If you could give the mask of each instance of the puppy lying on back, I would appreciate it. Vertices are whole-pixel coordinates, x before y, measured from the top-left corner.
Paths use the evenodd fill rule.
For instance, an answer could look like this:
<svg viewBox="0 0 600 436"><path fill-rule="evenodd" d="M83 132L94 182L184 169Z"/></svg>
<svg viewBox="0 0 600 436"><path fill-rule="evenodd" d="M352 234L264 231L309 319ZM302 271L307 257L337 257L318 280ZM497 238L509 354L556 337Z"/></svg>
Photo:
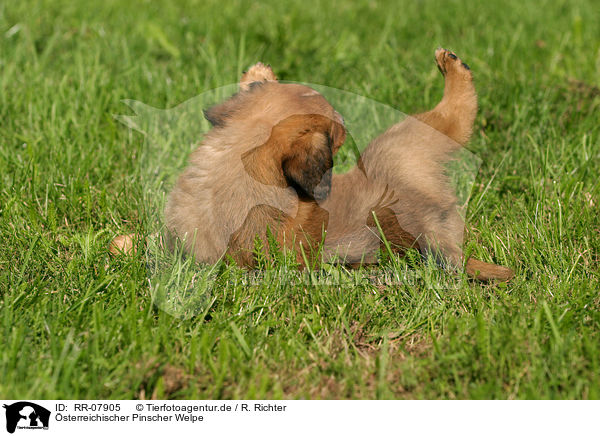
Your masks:
<svg viewBox="0 0 600 436"><path fill-rule="evenodd" d="M452 153L468 141L477 108L477 102L470 71L453 53L441 49L436 52L436 61L446 81L443 100L431 111L411 117L392 127L368 146L355 169L345 174L332 176L333 157L344 141L345 131L342 118L320 94L306 86L279 83L270 68L259 63L242 76L239 93L204 113L213 126L200 147L191 155L189 165L180 177L169 197L165 213L167 227L171 235L182 241L185 251L194 254L197 261L212 263L227 255L243 266L253 266L256 237L263 241L263 247L268 251L267 235L270 231L282 246L294 250L301 265L315 260L322 242L322 255L352 264L374 262L381 243L378 227L396 252L402 252L409 247L418 248L424 256L432 256L442 265L457 269L463 266L462 243L464 223L457 210L457 200L444 174L443 165ZM467 274L482 280L494 279L509 280L513 275L510 269L468 258L466 265Z"/></svg>

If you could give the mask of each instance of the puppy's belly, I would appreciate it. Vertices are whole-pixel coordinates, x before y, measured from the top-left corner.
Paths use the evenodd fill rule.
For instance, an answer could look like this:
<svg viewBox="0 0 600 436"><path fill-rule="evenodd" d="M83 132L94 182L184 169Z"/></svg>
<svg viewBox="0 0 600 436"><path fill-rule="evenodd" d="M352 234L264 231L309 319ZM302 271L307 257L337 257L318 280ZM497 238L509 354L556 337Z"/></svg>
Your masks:
<svg viewBox="0 0 600 436"><path fill-rule="evenodd" d="M374 184L367 180L361 172L356 168L348 173L340 175L334 175L332 181L332 187L330 195L320 206L329 212L329 221L323 251L325 260L332 260L337 259L346 263L367 262L371 263L376 261L376 255L381 242L377 227L368 224L368 219L374 206L386 190L383 186Z"/></svg>

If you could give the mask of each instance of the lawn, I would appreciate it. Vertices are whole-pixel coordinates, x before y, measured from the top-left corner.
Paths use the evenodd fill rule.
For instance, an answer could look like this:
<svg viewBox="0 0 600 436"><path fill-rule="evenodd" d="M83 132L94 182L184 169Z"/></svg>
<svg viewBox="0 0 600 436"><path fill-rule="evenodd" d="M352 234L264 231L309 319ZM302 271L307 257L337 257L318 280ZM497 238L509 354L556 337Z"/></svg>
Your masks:
<svg viewBox="0 0 600 436"><path fill-rule="evenodd" d="M600 128L600 9L594 0L457 2L440 0L410 1L283 1L260 4L250 1L104 1L0 1L0 398L138 398L515 399L600 399L600 288L598 256L600 249ZM332 271L346 278L331 284L286 279L289 270L285 262L266 266L265 276L257 279L234 267L220 264L210 293L193 316L176 316L153 304L147 269L152 268L141 249L134 257L108 255L109 240L120 233L149 233L143 161L146 138L113 116L134 114L122 100L135 100L160 109L172 108L208 90L235 83L244 69L259 60L272 65L281 79L320 84L358 94L408 114L432 107L444 89L432 55L438 45L455 50L473 69L481 106L469 150L481 160L468 208L465 249L479 258L513 267L517 275L507 286L460 280L412 257L385 260L381 268L398 279L382 283L361 279L375 272Z"/></svg>

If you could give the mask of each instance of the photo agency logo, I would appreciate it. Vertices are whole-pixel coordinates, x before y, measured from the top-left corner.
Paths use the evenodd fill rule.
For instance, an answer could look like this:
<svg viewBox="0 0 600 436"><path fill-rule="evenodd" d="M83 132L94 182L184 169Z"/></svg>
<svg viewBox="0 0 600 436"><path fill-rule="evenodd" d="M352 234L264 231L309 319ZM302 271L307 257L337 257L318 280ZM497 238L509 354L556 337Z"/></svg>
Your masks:
<svg viewBox="0 0 600 436"><path fill-rule="evenodd" d="M400 284L443 290L469 275L480 279L509 277L510 270L470 258L463 250L464 223L468 202L481 160L466 148L477 105L469 71L452 52L437 50L435 59L446 80L453 80L467 89L444 96L443 102L453 101L470 109L438 117L439 106L427 113L409 116L389 106L347 91L316 84L277 81L270 68L258 63L243 76L242 82L207 91L173 108L161 110L136 101L125 101L135 114L115 117L144 136L144 145L136 154L141 185L144 234L133 237L143 248L153 303L179 319L206 314L219 294L215 290L234 282L260 286L272 279L275 287L281 282L343 287L358 282L375 286ZM359 269L360 278L349 267L357 265L377 265L375 271ZM230 260L246 269L246 275L233 270L222 260ZM285 276L273 274L273 267ZM408 260L397 261L405 253Z"/></svg>
<svg viewBox="0 0 600 436"><path fill-rule="evenodd" d="M32 402L21 401L8 405L4 405L6 418L6 429L8 433L14 433L16 429L23 430L36 430L40 429L47 430L49 427L49 423L51 412L45 408Z"/></svg>

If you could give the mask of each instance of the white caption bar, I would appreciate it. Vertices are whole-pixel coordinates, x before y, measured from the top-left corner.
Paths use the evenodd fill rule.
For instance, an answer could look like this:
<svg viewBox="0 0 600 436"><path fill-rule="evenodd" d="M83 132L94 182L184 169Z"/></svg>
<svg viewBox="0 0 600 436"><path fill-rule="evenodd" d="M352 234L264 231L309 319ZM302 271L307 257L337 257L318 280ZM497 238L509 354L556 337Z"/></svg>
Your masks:
<svg viewBox="0 0 600 436"><path fill-rule="evenodd" d="M69 401L3 400L4 413L0 413L0 434L31 435L121 435L142 434L146 435L199 434L279 435L284 434L386 434L391 431L395 434L459 434L463 435L550 434L599 434L597 419L600 401L349 401L159 401L105 401L77 400Z"/></svg>

